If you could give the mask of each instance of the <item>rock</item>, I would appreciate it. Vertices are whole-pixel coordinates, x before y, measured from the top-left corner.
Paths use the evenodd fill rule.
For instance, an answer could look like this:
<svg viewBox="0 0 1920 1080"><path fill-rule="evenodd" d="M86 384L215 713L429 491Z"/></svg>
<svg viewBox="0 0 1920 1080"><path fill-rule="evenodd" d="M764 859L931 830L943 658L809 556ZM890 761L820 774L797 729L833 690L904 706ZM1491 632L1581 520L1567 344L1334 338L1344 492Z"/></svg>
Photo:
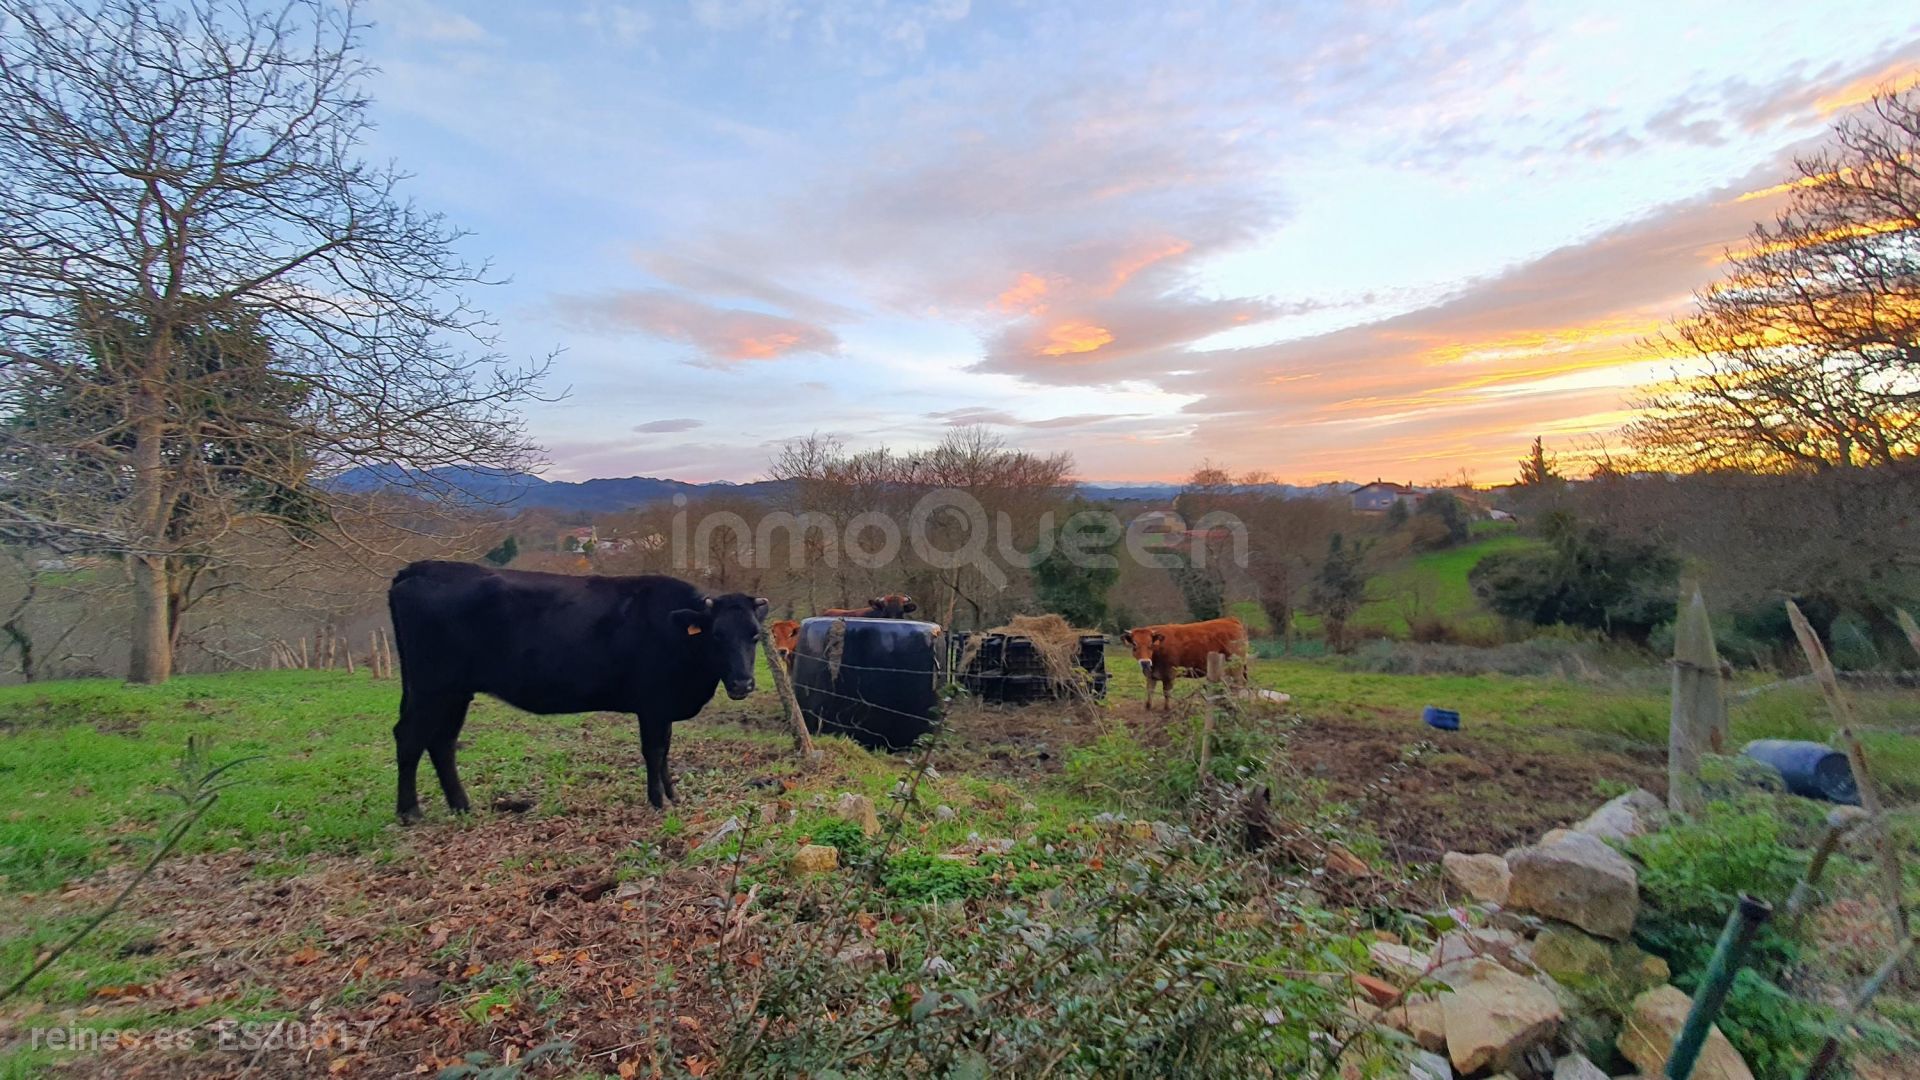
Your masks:
<svg viewBox="0 0 1920 1080"><path fill-rule="evenodd" d="M1470 968L1454 991L1440 996L1448 1053L1457 1071L1469 1075L1488 1068L1504 1069L1520 1061L1528 1050L1552 1037L1562 1022L1563 1012L1552 991L1541 983L1512 973L1491 961L1470 961Z"/></svg>
<svg viewBox="0 0 1920 1080"><path fill-rule="evenodd" d="M779 806L773 802L766 802L759 805L757 813L761 824L770 826L776 823L779 815Z"/></svg>
<svg viewBox="0 0 1920 1080"><path fill-rule="evenodd" d="M1339 876L1358 878L1370 877L1373 873L1368 865L1341 845L1335 844L1330 845L1322 865L1329 872Z"/></svg>
<svg viewBox="0 0 1920 1080"><path fill-rule="evenodd" d="M970 833L966 841L949 850L949 854L964 856L977 856L983 854L1006 854L1012 850L1016 842L1010 838L999 838L983 839L976 833Z"/></svg>
<svg viewBox="0 0 1920 1080"><path fill-rule="evenodd" d="M1483 960L1491 961L1518 974L1531 976L1534 972L1530 943L1522 936L1511 931L1487 928L1462 928L1446 933L1436 944L1432 955L1436 965L1430 974L1431 978L1450 986L1471 975L1471 965Z"/></svg>
<svg viewBox="0 0 1920 1080"><path fill-rule="evenodd" d="M1586 818L1571 827L1573 831L1585 833L1606 841L1620 842L1658 830L1666 825L1667 809L1659 797L1643 789L1636 788L1605 803Z"/></svg>
<svg viewBox="0 0 1920 1080"><path fill-rule="evenodd" d="M855 942L841 949L835 956L836 963L843 965L856 972L868 972L884 968L887 963L887 954L883 949L869 942Z"/></svg>
<svg viewBox="0 0 1920 1080"><path fill-rule="evenodd" d="M694 850L699 851L711 849L720 845L727 839L742 832L744 827L738 817L730 817L724 821L701 841Z"/></svg>
<svg viewBox="0 0 1920 1080"><path fill-rule="evenodd" d="M1572 834L1574 830L1567 828L1555 828L1544 834L1539 842L1539 846L1543 846L1557 843Z"/></svg>
<svg viewBox="0 0 1920 1080"><path fill-rule="evenodd" d="M1190 838L1190 833L1183 827L1156 820L1149 824L1154 844L1163 849L1172 849L1180 846Z"/></svg>
<svg viewBox="0 0 1920 1080"><path fill-rule="evenodd" d="M1021 804L1019 808L1022 813L1027 814L1033 814L1038 812L1039 808L1035 803L1028 801Z"/></svg>
<svg viewBox="0 0 1920 1080"><path fill-rule="evenodd" d="M1644 1074L1650 1076L1664 1076L1667 1057L1692 1005L1690 996L1670 985L1649 990L1635 998L1618 1042L1620 1052ZM1693 1073L1696 1080L1753 1080L1753 1075L1738 1053L1715 1025L1710 1031Z"/></svg>
<svg viewBox="0 0 1920 1080"><path fill-rule="evenodd" d="M1402 995L1399 988L1381 979L1369 975L1357 973L1351 976L1354 984L1376 1006L1390 1005Z"/></svg>
<svg viewBox="0 0 1920 1080"><path fill-rule="evenodd" d="M1127 827L1127 835L1135 841L1148 842L1152 840L1154 836L1151 823L1147 821L1136 820L1129 823Z"/></svg>
<svg viewBox="0 0 1920 1080"><path fill-rule="evenodd" d="M1453 1080L1453 1072L1450 1062L1443 1056L1426 1050L1422 1050L1415 1053L1409 1064L1407 1076L1411 1080Z"/></svg>
<svg viewBox="0 0 1920 1080"><path fill-rule="evenodd" d="M1639 907L1636 871L1625 858L1597 838L1581 833L1570 833L1556 841L1518 850L1507 859L1512 874L1508 905L1569 922L1601 937L1623 940L1630 935Z"/></svg>
<svg viewBox="0 0 1920 1080"><path fill-rule="evenodd" d="M957 812L950 806L942 804L936 806L934 810L934 816L937 820L942 822L951 821L957 818Z"/></svg>
<svg viewBox="0 0 1920 1080"><path fill-rule="evenodd" d="M867 797L851 793L843 793L833 804L833 812L842 819L858 825L866 836L870 837L878 834L881 828L874 803Z"/></svg>
<svg viewBox="0 0 1920 1080"><path fill-rule="evenodd" d="M790 864L790 870L796 876L801 876L834 870L839 866L839 852L837 848L827 845L808 844L801 847L795 852Z"/></svg>
<svg viewBox="0 0 1920 1080"><path fill-rule="evenodd" d="M1446 1049L1444 1006L1432 995L1416 994L1382 1013L1382 1022L1405 1034L1424 1050L1439 1053Z"/></svg>
<svg viewBox="0 0 1920 1080"><path fill-rule="evenodd" d="M1443 857L1443 869L1448 879L1474 900L1486 903L1503 904L1507 902L1510 880L1510 872L1503 857L1491 854L1468 854L1448 851Z"/></svg>
<svg viewBox="0 0 1920 1080"><path fill-rule="evenodd" d="M1424 976L1434 964L1431 954L1407 946L1386 942L1376 941L1369 944L1368 951L1373 963L1383 971L1391 975L1411 978Z"/></svg>
<svg viewBox="0 0 1920 1080"><path fill-rule="evenodd" d="M1583 1000L1615 1016L1623 1016L1637 995L1666 983L1671 974L1666 961L1630 943L1605 941L1568 926L1556 925L1542 932L1533 943L1533 961L1542 971Z"/></svg>
<svg viewBox="0 0 1920 1080"><path fill-rule="evenodd" d="M1568 1054L1555 1061L1551 1080L1609 1080L1608 1074L1583 1056L1576 1054Z"/></svg>

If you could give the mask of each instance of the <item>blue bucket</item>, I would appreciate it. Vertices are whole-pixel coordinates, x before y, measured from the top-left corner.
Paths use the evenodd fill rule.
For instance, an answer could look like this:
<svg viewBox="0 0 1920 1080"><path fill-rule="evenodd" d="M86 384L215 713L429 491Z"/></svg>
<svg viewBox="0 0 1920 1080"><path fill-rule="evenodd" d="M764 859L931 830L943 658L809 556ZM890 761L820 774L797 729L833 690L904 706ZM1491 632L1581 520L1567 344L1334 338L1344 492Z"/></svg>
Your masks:
<svg viewBox="0 0 1920 1080"><path fill-rule="evenodd" d="M1460 726L1460 717L1457 711L1439 708L1434 706L1426 706L1423 711L1422 718L1427 725L1440 730L1451 731L1457 731Z"/></svg>
<svg viewBox="0 0 1920 1080"><path fill-rule="evenodd" d="M1847 755L1820 743L1788 740L1758 740L1747 744L1743 751L1746 756L1774 767L1781 775L1789 792L1796 795L1847 805L1859 805L1859 793Z"/></svg>

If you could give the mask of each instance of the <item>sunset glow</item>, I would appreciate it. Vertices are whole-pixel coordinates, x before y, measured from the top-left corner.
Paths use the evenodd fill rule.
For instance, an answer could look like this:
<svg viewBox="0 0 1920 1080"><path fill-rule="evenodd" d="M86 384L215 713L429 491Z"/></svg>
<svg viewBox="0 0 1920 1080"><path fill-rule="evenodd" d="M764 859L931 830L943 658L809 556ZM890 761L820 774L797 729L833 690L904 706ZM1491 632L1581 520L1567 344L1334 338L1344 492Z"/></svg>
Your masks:
<svg viewBox="0 0 1920 1080"><path fill-rule="evenodd" d="M1102 327L1082 322L1067 322L1049 329L1046 336L1048 344L1039 349L1040 354L1046 356L1063 356L1093 352L1112 342L1114 338L1111 332Z"/></svg>
<svg viewBox="0 0 1920 1080"><path fill-rule="evenodd" d="M1296 480L1472 474L1500 482L1535 434L1562 453L1631 419L1630 401L1673 362L1650 345L1794 194L1836 178L1801 176L1796 167L1878 89L1920 85L1920 28L1900 5L1860 0L1726 12L1675 4L1369 5L995 5L979 0L907 0L886 4L527 5L371 0L378 125L369 156L406 162L422 205L441 207L510 283L488 297L507 356L556 356L553 382L572 391L527 416L559 479L633 475L752 480L789 438L829 433L854 450L927 446L958 424L982 424L1023 449L1071 453L1089 480L1175 479L1203 458Z"/></svg>

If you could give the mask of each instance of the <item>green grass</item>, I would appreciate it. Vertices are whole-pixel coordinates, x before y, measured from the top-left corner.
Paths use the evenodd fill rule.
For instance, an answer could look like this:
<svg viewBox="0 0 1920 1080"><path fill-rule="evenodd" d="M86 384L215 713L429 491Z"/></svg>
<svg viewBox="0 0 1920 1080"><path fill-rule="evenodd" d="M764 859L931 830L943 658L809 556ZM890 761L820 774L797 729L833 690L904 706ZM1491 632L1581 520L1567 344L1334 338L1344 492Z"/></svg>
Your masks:
<svg viewBox="0 0 1920 1080"><path fill-rule="evenodd" d="M1450 549L1420 554L1370 579L1367 600L1355 617L1355 626L1400 638L1409 635L1407 615L1412 608L1421 616L1436 617L1468 630L1496 632L1500 621L1482 605L1469 584L1468 575L1479 562L1491 554L1540 547L1540 541L1519 535L1508 528Z"/></svg>

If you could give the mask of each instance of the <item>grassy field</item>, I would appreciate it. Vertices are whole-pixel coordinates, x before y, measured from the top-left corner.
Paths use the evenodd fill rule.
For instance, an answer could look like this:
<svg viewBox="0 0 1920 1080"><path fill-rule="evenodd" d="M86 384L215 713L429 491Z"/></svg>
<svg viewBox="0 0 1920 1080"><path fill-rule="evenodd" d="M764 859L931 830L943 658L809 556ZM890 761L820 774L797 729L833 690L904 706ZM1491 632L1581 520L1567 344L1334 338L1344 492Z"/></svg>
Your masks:
<svg viewBox="0 0 1920 1080"><path fill-rule="evenodd" d="M1369 580L1367 601L1355 617L1355 626L1395 637L1405 637L1409 631L1407 615L1441 619L1471 633L1492 638L1499 628L1499 619L1484 608L1468 582L1469 572L1490 554L1540 547L1539 541L1507 531L1482 536L1458 547L1417 555Z"/></svg>
<svg viewBox="0 0 1920 1080"><path fill-rule="evenodd" d="M637 736L629 719L603 716L531 717L487 700L476 702L460 758L476 807L508 794L532 800L532 812L451 818L423 775L429 824L406 830L393 823L392 727L398 683L320 671L184 677L157 689L89 681L0 688L0 975L20 970L113 892L177 804L162 793L189 738L206 741L215 760L248 757L231 788L131 907L37 982L12 1020L101 1009L126 1028L193 1025L219 1017L263 1022L390 1001L430 973L439 987L425 1006L456 1037L497 1045L520 1036L492 1011L525 1021L528 1040L592 1004L527 959L598 947L533 926L529 943L458 949L460 938L598 876L685 891L690 912L724 884L738 841L703 849L698 842L728 816L754 824L773 800L799 809L750 838L756 853L785 851L825 825L805 808L849 790L882 805L910 763L827 738L825 760L811 769L794 760L768 694L714 705L675 736L683 804L663 817L646 808ZM1287 759L1298 783L1277 796L1299 813L1346 824L1363 851L1426 865L1446 847L1498 851L1566 822L1625 786L1661 784L1667 702L1657 679L1601 685L1532 677L1356 675L1327 662L1258 661L1254 680L1293 695ZM1093 815L1121 804L1081 784L1067 762L1096 760L1116 735L1159 746L1168 719L1141 711L1142 680L1131 664L1115 663L1109 702L1089 711L959 710L923 797L957 813L911 820L918 896L982 885L935 855L976 836L1030 837L1032 859L994 888L1061 880L1040 844L1085 829ZM1863 696L1861 717L1876 773L1903 804L1920 798L1920 723L1909 695ZM1812 690L1791 688L1756 696L1734 711L1735 737L1826 737L1832 727ZM0 1049L0 1077L33 1076L57 1057L21 1048ZM670 974L676 961L654 959L650 968L621 967L609 994ZM1428 703L1459 709L1463 731L1438 733L1418 721ZM439 1051L419 1040L402 1048L424 1061Z"/></svg>

